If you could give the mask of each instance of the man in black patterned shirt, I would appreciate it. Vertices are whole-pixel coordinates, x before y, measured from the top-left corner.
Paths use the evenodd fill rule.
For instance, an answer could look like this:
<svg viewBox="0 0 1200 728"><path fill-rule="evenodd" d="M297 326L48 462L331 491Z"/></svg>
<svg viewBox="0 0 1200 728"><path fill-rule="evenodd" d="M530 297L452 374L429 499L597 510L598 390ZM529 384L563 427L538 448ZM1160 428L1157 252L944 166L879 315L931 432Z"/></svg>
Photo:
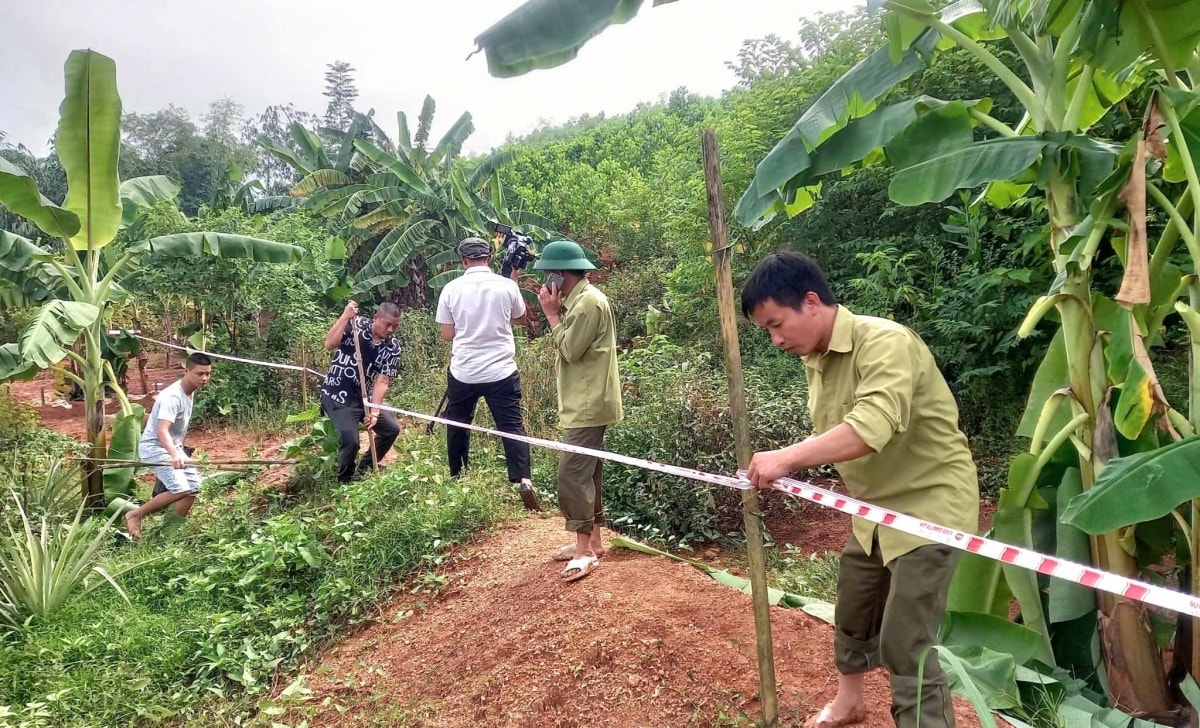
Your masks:
<svg viewBox="0 0 1200 728"><path fill-rule="evenodd" d="M394 414L374 409L365 413L353 335L358 337L366 379L369 384L371 403L382 403L391 380L397 373L400 345L393 335L400 321L400 309L390 301L381 304L372 319L357 315L358 306L352 300L325 336L325 347L333 355L322 386L321 398L322 408L339 431L340 439L337 478L342 483L349 482L355 473L354 462L360 448L358 424L364 421L368 430L374 433L377 454L381 461L399 435L399 427ZM372 467L370 452L362 457L357 469L360 474Z"/></svg>

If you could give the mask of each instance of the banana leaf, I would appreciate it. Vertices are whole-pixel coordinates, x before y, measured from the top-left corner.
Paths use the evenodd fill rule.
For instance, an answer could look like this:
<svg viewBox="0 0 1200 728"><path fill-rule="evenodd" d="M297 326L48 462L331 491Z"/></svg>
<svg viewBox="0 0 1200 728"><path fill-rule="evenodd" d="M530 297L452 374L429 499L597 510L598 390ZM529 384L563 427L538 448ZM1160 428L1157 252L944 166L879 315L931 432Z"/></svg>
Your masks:
<svg viewBox="0 0 1200 728"><path fill-rule="evenodd" d="M128 248L132 252L144 253L148 252L180 257L207 254L225 258L247 258L256 262L275 263L297 262L304 254L304 249L300 246L241 235L207 232L181 233L152 238L134 243Z"/></svg>
<svg viewBox="0 0 1200 728"><path fill-rule="evenodd" d="M1072 498L1061 517L1063 521L1093 535L1105 533L1133 524L1155 520L1169 513L1180 505L1200 496L1200 437L1192 437L1156 449L1110 460L1099 475L1093 488Z"/></svg>
<svg viewBox="0 0 1200 728"><path fill-rule="evenodd" d="M41 194L34 180L26 172L0 156L0 203L14 213L31 221L43 232L53 237L68 239L79 233L80 221L74 213L55 204Z"/></svg>
<svg viewBox="0 0 1200 728"><path fill-rule="evenodd" d="M161 175L137 177L121 183L119 190L122 208L122 227L129 227L136 221L143 208L162 202L174 200L181 190L181 186L169 177Z"/></svg>
<svg viewBox="0 0 1200 728"><path fill-rule="evenodd" d="M76 250L100 249L111 242L120 228L123 214L119 193L118 159L120 140L121 101L117 89L115 64L112 59L90 50L71 52L65 66L66 94L60 108L60 121L55 140L56 151L67 176L68 191L63 206L75 214L79 223L79 233L69 239Z"/></svg>

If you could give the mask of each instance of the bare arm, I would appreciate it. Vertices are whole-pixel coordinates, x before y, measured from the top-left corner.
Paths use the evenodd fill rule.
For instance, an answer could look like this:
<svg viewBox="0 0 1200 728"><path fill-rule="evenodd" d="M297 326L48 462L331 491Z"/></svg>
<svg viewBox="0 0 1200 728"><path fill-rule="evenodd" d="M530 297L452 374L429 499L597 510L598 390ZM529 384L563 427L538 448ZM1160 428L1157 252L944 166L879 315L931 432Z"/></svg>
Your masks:
<svg viewBox="0 0 1200 728"><path fill-rule="evenodd" d="M797 471L826 464L850 461L874 452L848 423L843 422L828 432L812 437L777 450L760 452L754 455L747 470L748 477L752 484L761 489L767 489L777 480Z"/></svg>
<svg viewBox="0 0 1200 728"><path fill-rule="evenodd" d="M525 319L527 312L521 292L520 293L519 281L522 271L514 268L511 272L509 277L514 283L518 283L517 292L515 303L514 311L519 307L521 311L519 315L514 315L510 318L512 323L519 323Z"/></svg>
<svg viewBox="0 0 1200 728"><path fill-rule="evenodd" d="M156 435L159 442L171 457L172 461L172 467L178 469L183 468L185 464L183 454L176 449L174 442L170 435L169 429L173 422L160 420L157 425Z"/></svg>
<svg viewBox="0 0 1200 728"><path fill-rule="evenodd" d="M331 327L327 333L324 341L324 345L327 351L332 351L338 347L345 333L347 324L358 314L358 307L356 302L350 300L341 315Z"/></svg>
<svg viewBox="0 0 1200 728"><path fill-rule="evenodd" d="M455 325L452 323L443 323L439 325L441 338L446 341L452 341L455 335Z"/></svg>
<svg viewBox="0 0 1200 728"><path fill-rule="evenodd" d="M370 401L375 404L381 404L385 397L390 384L391 377L380 375L374 381L370 398ZM365 417L367 429L373 429L374 425L378 418L379 412L377 409L369 408L366 413Z"/></svg>
<svg viewBox="0 0 1200 728"><path fill-rule="evenodd" d="M850 424L843 422L829 431L793 444L783 449L789 452L792 470L796 471L827 464L851 461L874 452L866 443Z"/></svg>

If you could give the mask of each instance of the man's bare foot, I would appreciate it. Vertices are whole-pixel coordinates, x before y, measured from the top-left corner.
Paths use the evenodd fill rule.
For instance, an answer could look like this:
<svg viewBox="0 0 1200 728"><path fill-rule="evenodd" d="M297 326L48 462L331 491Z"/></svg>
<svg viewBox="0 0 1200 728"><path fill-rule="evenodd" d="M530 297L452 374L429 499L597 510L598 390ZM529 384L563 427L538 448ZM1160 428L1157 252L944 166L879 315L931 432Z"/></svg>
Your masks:
<svg viewBox="0 0 1200 728"><path fill-rule="evenodd" d="M825 705L820 711L809 718L804 724L804 728L838 728L864 722L867 716L867 712L864 704L859 703L848 706L838 706L836 700Z"/></svg>
<svg viewBox="0 0 1200 728"><path fill-rule="evenodd" d="M141 528L141 517L132 512L128 512L123 517L123 523L133 539L140 539L142 535Z"/></svg>
<svg viewBox="0 0 1200 728"><path fill-rule="evenodd" d="M567 544L560 547L553 553L552 558L555 561L569 561L575 557L576 548L574 544ZM592 553L598 558L603 557L607 551L601 546L600 547L592 546Z"/></svg>

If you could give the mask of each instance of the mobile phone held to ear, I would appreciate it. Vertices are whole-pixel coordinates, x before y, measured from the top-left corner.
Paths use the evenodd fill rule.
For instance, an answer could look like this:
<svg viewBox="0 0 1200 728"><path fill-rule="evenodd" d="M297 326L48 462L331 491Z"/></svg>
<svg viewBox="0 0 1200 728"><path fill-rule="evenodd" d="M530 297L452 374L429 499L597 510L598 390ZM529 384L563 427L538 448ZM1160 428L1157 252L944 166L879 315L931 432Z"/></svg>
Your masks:
<svg viewBox="0 0 1200 728"><path fill-rule="evenodd" d="M553 292L557 292L562 290L564 279L562 275L555 272L547 273L547 280L546 278L547 287Z"/></svg>

